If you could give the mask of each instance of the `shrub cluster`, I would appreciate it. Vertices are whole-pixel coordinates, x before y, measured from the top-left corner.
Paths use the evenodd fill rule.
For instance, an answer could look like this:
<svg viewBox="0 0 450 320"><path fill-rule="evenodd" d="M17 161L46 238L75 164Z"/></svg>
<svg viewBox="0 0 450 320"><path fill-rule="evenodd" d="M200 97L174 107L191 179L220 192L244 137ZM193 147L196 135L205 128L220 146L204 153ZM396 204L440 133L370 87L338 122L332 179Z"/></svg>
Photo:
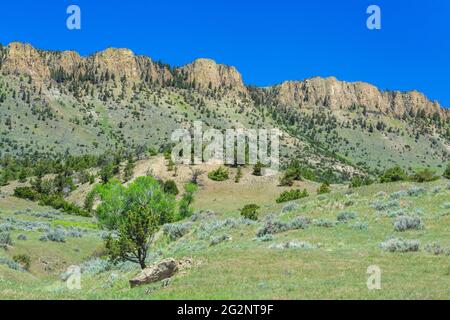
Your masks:
<svg viewBox="0 0 450 320"><path fill-rule="evenodd" d="M262 176L262 170L265 166L265 165L258 161L254 166L253 169L253 175L258 176Z"/></svg>
<svg viewBox="0 0 450 320"><path fill-rule="evenodd" d="M208 176L211 180L216 181L225 181L229 179L229 171L225 168L221 166L219 168L208 173Z"/></svg>
<svg viewBox="0 0 450 320"><path fill-rule="evenodd" d="M439 179L439 176L435 175L435 171L425 168L426 169L417 170L410 178L410 180L421 183L425 182L429 182L434 181Z"/></svg>
<svg viewBox="0 0 450 320"><path fill-rule="evenodd" d="M405 171L399 166L396 166L392 168L385 171L384 173L380 178L380 182L383 183L395 182L399 181L403 181L407 180L408 177Z"/></svg>
<svg viewBox="0 0 450 320"><path fill-rule="evenodd" d="M5 223L0 224L0 232L5 232L14 230L13 229L13 225L12 227L11 223L7 222Z"/></svg>
<svg viewBox="0 0 450 320"><path fill-rule="evenodd" d="M364 230L368 230L368 226L369 226L367 222L362 221L358 221L356 222L352 225L351 226L352 229L366 231Z"/></svg>
<svg viewBox="0 0 450 320"><path fill-rule="evenodd" d="M164 182L163 181L162 185L164 192L168 194L177 195L179 194L179 191L177 186L174 180L168 180Z"/></svg>
<svg viewBox="0 0 450 320"><path fill-rule="evenodd" d="M62 229L58 228L55 228L57 229L50 230L48 231L38 239L45 242L45 241L60 242L66 242L65 233Z"/></svg>
<svg viewBox="0 0 450 320"><path fill-rule="evenodd" d="M20 255L16 255L13 257L13 261L19 264L21 268L28 271L30 267L31 262L31 258L28 255L24 254L18 254Z"/></svg>
<svg viewBox="0 0 450 320"><path fill-rule="evenodd" d="M163 233L168 236L171 241L174 241L182 237L188 233L190 231L192 224L191 222L184 222L186 223L181 223L165 224L163 227Z"/></svg>
<svg viewBox="0 0 450 320"><path fill-rule="evenodd" d="M393 238L381 243L380 246L383 250L391 252L415 252L419 250L419 248L420 244L418 240L407 240L400 238Z"/></svg>
<svg viewBox="0 0 450 320"><path fill-rule="evenodd" d="M307 249L307 250L316 248L313 245L308 242L300 241L292 240L294 241L290 241L283 243L277 244L273 244L268 247L271 249Z"/></svg>
<svg viewBox="0 0 450 320"><path fill-rule="evenodd" d="M285 222L277 220L272 219L268 219L265 223L262 228L257 231L257 237L263 237L270 234L275 234L291 230L304 229L311 223L310 219L305 217L297 217L289 222Z"/></svg>
<svg viewBox="0 0 450 320"><path fill-rule="evenodd" d="M426 190L424 188L420 187L414 187L408 190L407 191L408 196L410 196L415 197L426 193Z"/></svg>
<svg viewBox="0 0 450 320"><path fill-rule="evenodd" d="M23 234L19 234L17 237L17 240L26 241L27 240L27 236Z"/></svg>
<svg viewBox="0 0 450 320"><path fill-rule="evenodd" d="M241 216L247 219L254 220L254 221L258 220L259 212L257 211L261 208L255 204L248 204L250 205L245 205L241 210L240 212Z"/></svg>
<svg viewBox="0 0 450 320"><path fill-rule="evenodd" d="M390 211L385 214L387 217L391 218L395 218L399 216L407 215L407 212L403 209L397 209L399 210Z"/></svg>
<svg viewBox="0 0 450 320"><path fill-rule="evenodd" d="M241 225L252 225L257 223L254 221L241 217L237 219L231 218L223 220L214 220L209 222L205 222L200 225L197 230L198 237L201 239L207 239L211 237L211 235L216 234L220 231L226 229L235 228Z"/></svg>
<svg viewBox="0 0 450 320"><path fill-rule="evenodd" d="M277 203L281 203L295 200L303 198L310 196L309 195L306 189L303 190L297 189L294 190L284 191L276 200Z"/></svg>
<svg viewBox="0 0 450 320"><path fill-rule="evenodd" d="M346 222L350 220L356 219L357 218L357 214L353 212L349 212L345 211L346 212L342 212L337 215L337 221L342 222Z"/></svg>
<svg viewBox="0 0 450 320"><path fill-rule="evenodd" d="M225 241L231 241L231 236L227 235L220 235L222 236L212 237L211 239L210 246L214 246L219 244Z"/></svg>
<svg viewBox="0 0 450 320"><path fill-rule="evenodd" d="M443 174L443 177L447 179L450 179L450 163L449 163L446 168Z"/></svg>
<svg viewBox="0 0 450 320"><path fill-rule="evenodd" d="M415 230L422 229L424 228L422 221L419 217L404 215L397 217L396 221L394 223L394 230L397 231L402 232L408 230L417 229Z"/></svg>
<svg viewBox="0 0 450 320"><path fill-rule="evenodd" d="M72 203L67 202L60 193L49 193L51 194L44 193L40 193L33 187L19 187L14 190L14 196L23 199L27 199L33 201L39 201L39 204L45 206L50 206L56 209L64 212L70 214L82 216L89 216L89 213L85 211L80 207Z"/></svg>
<svg viewBox="0 0 450 320"><path fill-rule="evenodd" d="M367 177L354 176L351 180L350 183L349 187L352 188L358 188L364 186L370 185L374 182L371 178Z"/></svg>
<svg viewBox="0 0 450 320"><path fill-rule="evenodd" d="M318 194L326 194L331 192L330 185L328 183L324 183L318 188L317 193Z"/></svg>
<svg viewBox="0 0 450 320"><path fill-rule="evenodd" d="M425 249L426 252L431 253L435 255L442 255L440 254L450 255L450 248L444 248L438 243L434 242L426 245L424 249Z"/></svg>
<svg viewBox="0 0 450 320"><path fill-rule="evenodd" d="M389 197L391 200L397 200L401 198L406 197L408 195L407 191L403 190L400 191L392 193Z"/></svg>
<svg viewBox="0 0 450 320"><path fill-rule="evenodd" d="M297 204L293 202L289 203L288 203L284 205L282 209L282 213L285 213L294 211L298 209L299 208L298 204Z"/></svg>
<svg viewBox="0 0 450 320"><path fill-rule="evenodd" d="M386 201L377 200L377 201L371 203L371 206L378 211L385 211L385 210L398 208L400 207L400 203L396 200L392 200Z"/></svg>
<svg viewBox="0 0 450 320"><path fill-rule="evenodd" d="M1 232L0 235L0 247L5 248L8 246L12 246L13 245L13 241L10 233L8 232Z"/></svg>
<svg viewBox="0 0 450 320"><path fill-rule="evenodd" d="M313 220L312 224L315 226L322 227L330 228L335 226L335 222L330 220L319 218L321 219L317 219Z"/></svg>
<svg viewBox="0 0 450 320"><path fill-rule="evenodd" d="M26 270L22 268L20 264L8 258L0 257L0 265L5 265L9 267L10 269L22 272L25 272Z"/></svg>

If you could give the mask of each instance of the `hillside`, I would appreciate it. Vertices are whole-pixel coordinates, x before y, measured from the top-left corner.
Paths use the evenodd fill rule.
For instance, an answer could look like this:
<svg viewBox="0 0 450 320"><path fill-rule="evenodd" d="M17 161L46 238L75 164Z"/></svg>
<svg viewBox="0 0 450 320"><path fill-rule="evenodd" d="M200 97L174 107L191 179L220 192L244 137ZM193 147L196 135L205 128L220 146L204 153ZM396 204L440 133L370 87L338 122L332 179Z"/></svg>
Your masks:
<svg viewBox="0 0 450 320"><path fill-rule="evenodd" d="M175 128L190 128L194 120L203 120L207 126L221 129L238 127L253 128L280 128L284 133L282 141L282 161L285 165L294 157L313 169L324 172L330 168L341 181L355 174L370 174L398 164L407 168L428 167L438 168L449 159L450 143L449 111L418 92L381 91L368 83L350 83L331 78L314 78L301 81L288 81L272 87L260 88L245 85L239 72L233 67L218 64L210 59L199 59L183 67L172 67L147 57L136 55L128 49L110 49L85 57L70 51L58 52L39 50L27 44L13 43L0 49L0 104L1 124L0 155L35 156L51 156L69 154L98 154L111 150L125 149L140 154L149 147L163 151L169 144L170 135Z"/></svg>
<svg viewBox="0 0 450 320"><path fill-rule="evenodd" d="M246 172L235 191L242 194L231 206L227 191L235 185L229 182L205 182L196 196L194 215L169 227L162 227L151 248L147 263L154 263L169 257L185 262L185 267L167 283L158 283L131 289L127 281L139 272L138 264L122 263L114 266L103 258L103 245L104 231L98 228L96 219L65 214L56 210L3 194L0 198L0 229L10 233L12 243L6 250L0 249L0 297L4 299L439 299L447 299L450 293L448 284L450 243L448 238L450 185L444 180L421 184L406 182L373 185L350 190L341 186L333 186L331 194L317 195L311 191L310 197L284 204L277 204L269 196L278 191L269 186L254 185L257 178ZM371 265L378 265L382 271L382 290L366 290L367 268ZM67 268L71 265L81 265L81 290L69 290L65 284ZM237 210L250 201L261 204L260 217L257 222L241 218ZM395 229L395 224L406 213L420 217L421 227L404 231ZM21 265L13 261L13 257L21 254L29 256L31 261L28 271L22 270ZM57 230L64 237L51 241L44 238L52 230ZM316 185L305 180L300 185L314 191ZM267 228L271 221L280 221L277 225L290 227ZM160 175L170 177L171 173L162 169ZM141 166L154 165L159 161L155 159Z"/></svg>

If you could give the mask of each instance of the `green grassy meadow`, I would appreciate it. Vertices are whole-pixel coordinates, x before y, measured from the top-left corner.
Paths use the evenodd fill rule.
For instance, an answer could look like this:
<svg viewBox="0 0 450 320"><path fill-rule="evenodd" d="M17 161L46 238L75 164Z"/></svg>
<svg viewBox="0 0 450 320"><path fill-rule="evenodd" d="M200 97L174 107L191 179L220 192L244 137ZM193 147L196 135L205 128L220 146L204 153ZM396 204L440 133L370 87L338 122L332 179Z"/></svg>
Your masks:
<svg viewBox="0 0 450 320"><path fill-rule="evenodd" d="M239 218L239 210L230 210L229 202L220 197L228 182L218 182L214 188L198 191L202 198L196 202L198 213L189 219L177 223L187 225L187 233L173 241L162 230L154 243L148 259L150 263L171 257L177 259L192 258L192 267L180 272L164 287L159 283L131 289L127 281L139 272L138 266L130 263L112 266L102 259L103 242L101 232L96 226L94 218L84 218L61 214L39 219L36 214L50 212L54 209L39 206L30 202L6 196L0 199L0 226L14 221L11 233L14 244L6 250L0 248L0 257L9 259L18 254L27 254L32 258L29 271L14 270L4 264L0 264L0 299L448 299L450 295L450 256L445 254L445 248L450 248L450 185L446 179L430 183L418 184L406 182L379 184L353 189L338 185L332 186L331 194L319 195L311 192L309 197L286 204L277 204L269 197L261 197L259 188L248 188L241 191L244 200L253 197L261 207L261 215L256 223ZM17 221L34 222L39 221L47 223L52 227L60 226L67 231L72 227L82 231L82 237L66 237L65 242L40 241L42 230L23 231ZM269 219L288 222L301 216L311 221L304 229L290 230L276 233L266 239L257 238L256 234ZM398 232L392 227L396 217L389 217L390 213L400 210L419 216L424 224L423 229ZM418 252L390 252L383 250L379 245L390 237L418 240L420 244ZM60 275L71 265L82 265L81 290L69 290ZM381 290L368 290L366 283L368 278L367 269L371 264L381 268ZM426 250L427 245L437 242L444 250L440 255ZM337 216L343 212L351 212L356 215L353 219L337 223ZM227 236L228 240L213 244L213 239ZM296 246L287 248L279 245L293 242ZM205 210L207 203L214 203L214 209ZM17 240L19 234L25 234L28 240ZM331 225L325 226L320 221L327 221ZM384 205L392 208L379 210Z"/></svg>

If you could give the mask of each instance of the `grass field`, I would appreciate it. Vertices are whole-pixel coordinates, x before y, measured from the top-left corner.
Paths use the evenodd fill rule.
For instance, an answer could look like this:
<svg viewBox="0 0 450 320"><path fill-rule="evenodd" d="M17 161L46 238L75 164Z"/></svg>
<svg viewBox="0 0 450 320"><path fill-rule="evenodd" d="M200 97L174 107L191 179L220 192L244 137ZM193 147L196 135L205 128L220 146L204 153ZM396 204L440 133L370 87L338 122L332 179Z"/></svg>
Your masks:
<svg viewBox="0 0 450 320"><path fill-rule="evenodd" d="M152 247L148 263L171 257L177 259L192 258L193 266L177 274L166 287L156 284L130 289L128 281L140 271L137 266L129 263L113 266L102 259L102 231L96 228L95 219L69 216L27 201L4 196L0 200L0 228L6 229L8 224L14 244L6 249L0 249L0 261L11 260L16 254L28 254L31 259L30 271L19 271L0 263L0 298L5 299L448 299L450 294L450 184L445 180L417 185L409 183L378 184L351 190L343 186L332 186L332 193L318 196L312 190L309 197L287 204L276 204L274 198L282 189L261 178L251 177L247 172L238 188L229 189L232 182L209 182L202 187L196 198L197 214L193 218L177 223L186 226L186 234L173 242L162 230ZM309 218L309 223L303 228L275 232L269 236L257 238L257 234L269 220L288 223L299 217ZM417 240L420 244L417 252L389 252L382 249L379 244L391 237ZM393 225L399 212L420 217L423 228L401 232L395 231ZM81 290L69 290L60 275L71 265L82 265ZM24 231L35 222L47 223L51 231L58 226L66 233L65 242L39 241L40 237L47 231L45 226ZM261 206L261 213L258 223L239 218L238 208L253 201ZM381 269L381 290L369 290L366 284L368 278L367 267L375 265ZM434 253L427 249L431 243L438 243L441 249ZM315 184L304 181L304 187L314 190ZM76 230L82 235L69 236L70 232ZM337 218L344 211L349 219ZM19 234L25 235L27 240L17 240Z"/></svg>

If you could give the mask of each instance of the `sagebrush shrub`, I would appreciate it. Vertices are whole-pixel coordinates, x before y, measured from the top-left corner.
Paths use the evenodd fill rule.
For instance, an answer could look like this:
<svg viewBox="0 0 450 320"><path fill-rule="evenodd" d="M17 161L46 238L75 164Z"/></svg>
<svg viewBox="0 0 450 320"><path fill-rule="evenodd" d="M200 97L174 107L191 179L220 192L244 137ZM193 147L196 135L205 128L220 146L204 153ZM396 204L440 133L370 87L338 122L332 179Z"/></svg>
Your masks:
<svg viewBox="0 0 450 320"><path fill-rule="evenodd" d="M322 218L320 219L316 219L312 222L314 226L330 228L335 226L335 222L327 219L322 219Z"/></svg>
<svg viewBox="0 0 450 320"><path fill-rule="evenodd" d="M18 220L14 218L8 218L6 221L12 225L14 230L29 231L40 231L47 230L50 228L50 224L48 222L32 221L26 221Z"/></svg>
<svg viewBox="0 0 450 320"><path fill-rule="evenodd" d="M231 241L231 236L227 235L220 235L222 236L213 237L211 238L210 245L213 246L217 245L225 241Z"/></svg>
<svg viewBox="0 0 450 320"><path fill-rule="evenodd" d="M395 218L399 216L407 215L407 212L403 209L397 209L399 210L390 211L385 214L386 216L391 218Z"/></svg>
<svg viewBox="0 0 450 320"><path fill-rule="evenodd" d="M337 215L337 220L340 222L348 222L346 221L352 220L357 218L357 214L353 212L349 212L345 211L346 212L342 212Z"/></svg>
<svg viewBox="0 0 450 320"><path fill-rule="evenodd" d="M6 232L14 230L13 229L13 225L12 227L11 223L7 222L8 223L4 223L0 224L0 232Z"/></svg>
<svg viewBox="0 0 450 320"><path fill-rule="evenodd" d="M282 213L285 213L294 211L298 209L299 208L298 204L291 202L292 203L288 203L284 205L282 209Z"/></svg>
<svg viewBox="0 0 450 320"><path fill-rule="evenodd" d="M22 272L26 271L20 266L20 264L8 258L0 257L0 265L5 265L9 267L10 269Z"/></svg>
<svg viewBox="0 0 450 320"><path fill-rule="evenodd" d="M27 240L27 236L23 234L19 234L17 237L18 240L25 241Z"/></svg>
<svg viewBox="0 0 450 320"><path fill-rule="evenodd" d="M258 222L241 217L237 219L230 218L223 220L214 220L202 223L196 231L199 239L208 239L211 235L216 234L220 231L225 229L236 228L242 225L253 225Z"/></svg>
<svg viewBox="0 0 450 320"><path fill-rule="evenodd" d="M165 224L163 227L163 233L168 236L171 241L174 241L182 237L188 233L190 231L192 224L191 222L184 222L186 223L181 223Z"/></svg>
<svg viewBox="0 0 450 320"><path fill-rule="evenodd" d="M426 190L424 188L420 187L414 187L408 190L407 191L408 196L412 196L414 197L419 196L426 193Z"/></svg>
<svg viewBox="0 0 450 320"><path fill-rule="evenodd" d="M417 240L407 240L400 238L392 238L384 242L380 243L380 246L383 250L391 252L416 252L419 250L420 242Z"/></svg>
<svg viewBox="0 0 450 320"><path fill-rule="evenodd" d="M422 229L424 228L422 221L419 217L414 216L402 215L404 216L399 216L394 223L394 229L395 231L404 232L402 231L417 229L415 230Z"/></svg>
<svg viewBox="0 0 450 320"><path fill-rule="evenodd" d="M262 237L270 234L274 234L283 232L289 230L289 225L288 223L276 220L268 219L264 224L262 228L258 230L257 235L257 237Z"/></svg>
<svg viewBox="0 0 450 320"><path fill-rule="evenodd" d="M407 196L408 195L407 191L403 190L400 191L392 193L389 197L391 200L396 200Z"/></svg>
<svg viewBox="0 0 450 320"><path fill-rule="evenodd" d="M271 249L307 249L307 250L316 248L313 245L308 242L293 240L292 241L284 242L286 243L273 244L268 247Z"/></svg>
<svg viewBox="0 0 450 320"><path fill-rule="evenodd" d="M358 221L356 222L350 226L352 227L350 228L357 230L368 230L368 222Z"/></svg>
<svg viewBox="0 0 450 320"><path fill-rule="evenodd" d="M383 201L379 200L378 201L372 202L371 205L375 210L380 211L385 211L385 210L398 208L400 207L400 203L396 200Z"/></svg>
<svg viewBox="0 0 450 320"><path fill-rule="evenodd" d="M289 222L285 222L273 219L266 220L262 228L259 229L257 233L257 237L262 237L266 235L279 233L291 230L303 229L307 227L310 223L310 219L305 217L297 217Z"/></svg>
<svg viewBox="0 0 450 320"><path fill-rule="evenodd" d="M424 249L425 249L426 252L431 253L435 255L439 255L444 253L445 251L445 249L441 247L442 246L438 243L434 242L426 245Z"/></svg>
<svg viewBox="0 0 450 320"><path fill-rule="evenodd" d="M311 222L311 221L309 218L300 216L295 218L289 222L289 230L305 229Z"/></svg>
<svg viewBox="0 0 450 320"><path fill-rule="evenodd" d="M265 235L260 237L256 237L254 240L262 242L269 242L274 240L274 236L271 234L267 234Z"/></svg>
<svg viewBox="0 0 450 320"><path fill-rule="evenodd" d="M89 260L88 260L81 264L80 268L82 273L86 274L90 274L94 275L110 270L112 266L110 262L107 260L99 258L93 258Z"/></svg>
<svg viewBox="0 0 450 320"><path fill-rule="evenodd" d="M434 187L431 192L432 192L433 195L435 195L441 192L442 189L441 188L437 186L438 187Z"/></svg>
<svg viewBox="0 0 450 320"><path fill-rule="evenodd" d="M4 232L0 233L0 247L4 247L11 246L13 245L13 241L9 232Z"/></svg>
<svg viewBox="0 0 450 320"><path fill-rule="evenodd" d="M42 241L62 242L64 242L66 241L65 237L65 233L62 229L58 228L52 230L50 230L40 237L39 240Z"/></svg>
<svg viewBox="0 0 450 320"><path fill-rule="evenodd" d="M67 237L80 238L84 237L83 236L83 230L79 229L81 228L74 227L70 227L68 231L67 232Z"/></svg>

